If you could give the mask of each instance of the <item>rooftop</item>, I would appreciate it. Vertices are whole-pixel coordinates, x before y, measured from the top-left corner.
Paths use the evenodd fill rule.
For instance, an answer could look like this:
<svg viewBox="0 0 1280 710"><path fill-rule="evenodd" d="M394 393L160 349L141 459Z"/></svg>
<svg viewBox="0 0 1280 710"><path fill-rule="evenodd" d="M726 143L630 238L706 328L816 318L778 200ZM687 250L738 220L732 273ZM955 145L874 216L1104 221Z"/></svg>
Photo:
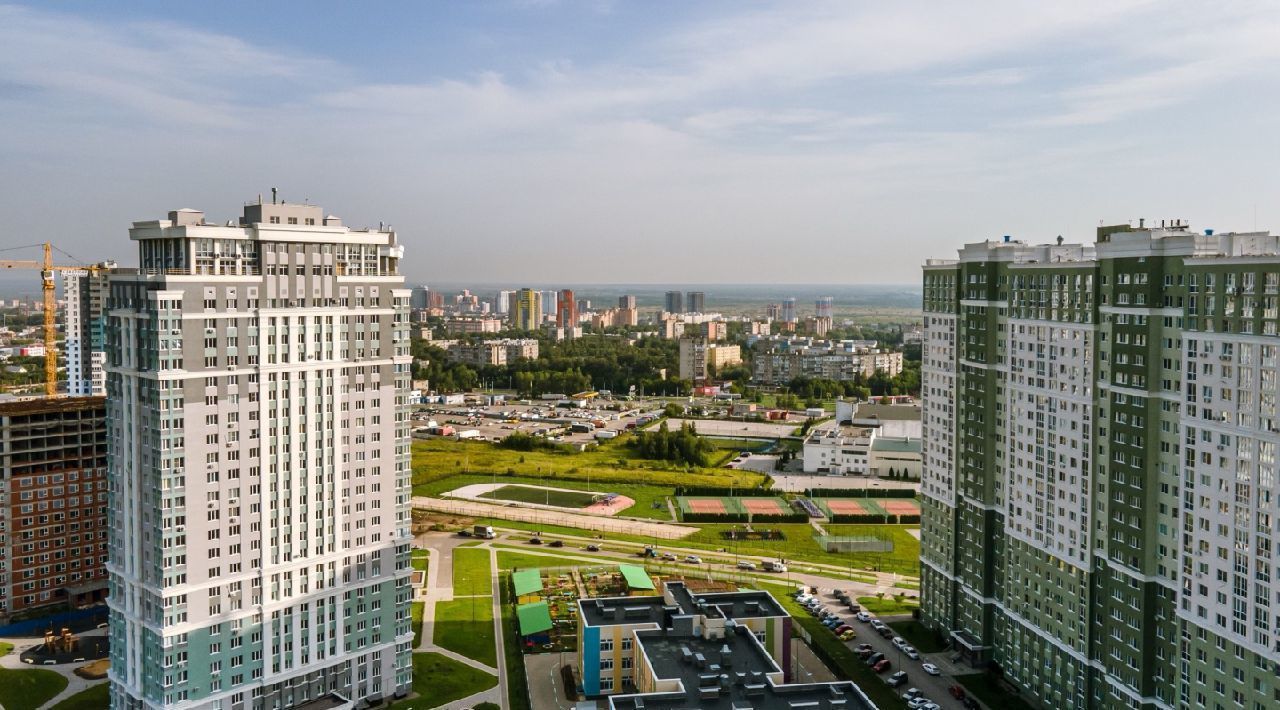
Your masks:
<svg viewBox="0 0 1280 710"><path fill-rule="evenodd" d="M701 710L780 710L804 707L808 710L848 708L852 710L871 710L875 708L854 684L848 681L836 683L778 684L783 671L764 649L749 629L727 622L725 637L713 639L678 634L670 630L640 631L636 635L657 679L679 681L680 691L610 696L610 707L619 710L655 710L697 708Z"/></svg>
<svg viewBox="0 0 1280 710"><path fill-rule="evenodd" d="M47 397L0 402L0 416L23 416L37 414L76 411L105 407L105 397Z"/></svg>
<svg viewBox="0 0 1280 710"><path fill-rule="evenodd" d="M733 618L780 617L788 615L768 592L752 590L734 592L701 594L696 597L681 582L667 582L662 595L589 599L578 600L581 617L588 626L631 625L650 623L662 626L667 625L667 615L684 616L703 614L712 618Z"/></svg>
<svg viewBox="0 0 1280 710"><path fill-rule="evenodd" d="M539 592L544 588L541 579L540 570L536 568L526 569L515 571L512 576L516 596L524 596Z"/></svg>

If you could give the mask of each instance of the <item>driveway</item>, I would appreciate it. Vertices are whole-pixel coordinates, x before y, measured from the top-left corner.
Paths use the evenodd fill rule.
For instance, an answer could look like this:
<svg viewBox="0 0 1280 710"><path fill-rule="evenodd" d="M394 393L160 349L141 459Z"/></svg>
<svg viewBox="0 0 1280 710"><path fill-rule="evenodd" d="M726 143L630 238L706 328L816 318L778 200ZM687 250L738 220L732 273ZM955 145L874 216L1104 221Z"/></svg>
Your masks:
<svg viewBox="0 0 1280 710"><path fill-rule="evenodd" d="M577 658L575 653L543 653L523 655L527 677L531 710L574 710L577 702L566 699L560 668L564 665L576 666Z"/></svg>

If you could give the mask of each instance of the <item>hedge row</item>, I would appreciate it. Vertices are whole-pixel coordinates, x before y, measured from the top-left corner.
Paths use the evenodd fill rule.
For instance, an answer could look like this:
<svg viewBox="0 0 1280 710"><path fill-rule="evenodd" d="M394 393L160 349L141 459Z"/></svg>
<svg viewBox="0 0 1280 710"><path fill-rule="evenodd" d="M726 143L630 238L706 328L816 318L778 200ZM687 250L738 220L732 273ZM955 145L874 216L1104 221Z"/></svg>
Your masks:
<svg viewBox="0 0 1280 710"><path fill-rule="evenodd" d="M826 489L805 489L806 497L815 498L851 498L862 497L885 498L913 498L917 496L916 490L907 488L879 489L853 488L845 489L830 488Z"/></svg>
<svg viewBox="0 0 1280 710"><path fill-rule="evenodd" d="M674 495L692 497L732 497L736 496L747 497L758 497L777 496L777 493L766 488L760 487L732 487L704 486L676 486Z"/></svg>
<svg viewBox="0 0 1280 710"><path fill-rule="evenodd" d="M808 515L795 513L789 514L754 514L749 516L745 514L686 513L681 513L681 522L690 523L745 523L749 522L753 524L764 523L807 523L810 519Z"/></svg>
<svg viewBox="0 0 1280 710"><path fill-rule="evenodd" d="M921 515L895 515L859 514L842 514L829 516L829 522L833 524L891 524L912 525L920 523Z"/></svg>

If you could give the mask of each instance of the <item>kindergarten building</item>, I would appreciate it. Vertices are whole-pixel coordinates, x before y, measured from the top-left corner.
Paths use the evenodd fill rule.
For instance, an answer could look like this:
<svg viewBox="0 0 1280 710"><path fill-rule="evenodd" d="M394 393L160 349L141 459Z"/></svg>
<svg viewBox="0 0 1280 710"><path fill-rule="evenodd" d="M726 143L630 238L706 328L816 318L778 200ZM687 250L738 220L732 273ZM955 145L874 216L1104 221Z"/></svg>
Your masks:
<svg viewBox="0 0 1280 710"><path fill-rule="evenodd" d="M761 591L692 594L682 582L666 582L660 595L579 600L579 672L584 693L589 697L607 696L612 710L658 710L695 707L712 710L803 707L860 710L876 708L853 682L790 684L792 619L769 593Z"/></svg>

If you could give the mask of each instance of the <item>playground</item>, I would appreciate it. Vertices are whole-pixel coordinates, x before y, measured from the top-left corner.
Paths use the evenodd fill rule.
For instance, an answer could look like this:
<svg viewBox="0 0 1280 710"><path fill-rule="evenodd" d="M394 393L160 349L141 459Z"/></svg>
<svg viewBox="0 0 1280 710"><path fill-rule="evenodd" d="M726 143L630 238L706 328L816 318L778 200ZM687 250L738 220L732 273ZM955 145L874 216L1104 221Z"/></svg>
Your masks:
<svg viewBox="0 0 1280 710"><path fill-rule="evenodd" d="M44 642L21 653L21 660L25 663L36 665L47 665L51 660L54 664L73 663L108 658L110 651L110 641L107 635L100 633L82 637L73 634L70 628L64 627L57 634L51 629L47 629L44 635Z"/></svg>

